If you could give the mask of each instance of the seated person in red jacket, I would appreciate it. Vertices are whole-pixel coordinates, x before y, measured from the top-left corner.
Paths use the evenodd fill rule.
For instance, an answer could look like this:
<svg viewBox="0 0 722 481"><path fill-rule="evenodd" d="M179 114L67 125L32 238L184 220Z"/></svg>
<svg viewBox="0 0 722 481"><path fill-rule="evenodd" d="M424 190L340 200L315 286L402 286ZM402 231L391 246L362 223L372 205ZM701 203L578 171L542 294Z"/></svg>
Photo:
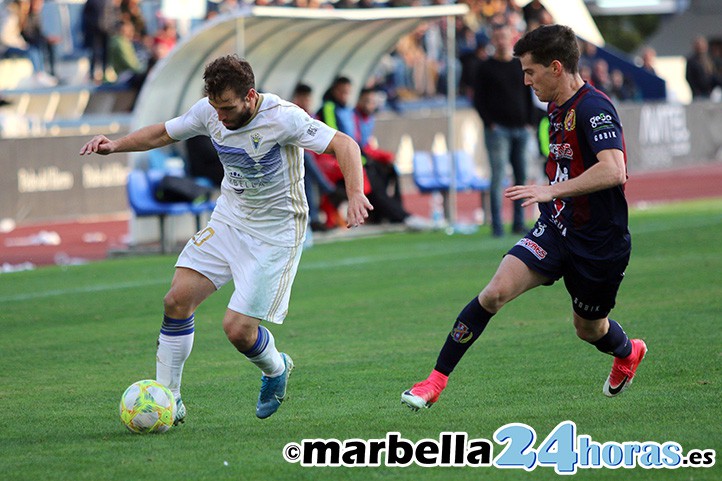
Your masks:
<svg viewBox="0 0 722 481"><path fill-rule="evenodd" d="M375 207L374 211L369 215L369 222L379 223L385 221L392 223L404 223L410 230L423 230L431 227L430 222L422 218L409 214L404 208L402 202L399 177L394 164L394 154L378 148L378 144L373 134L375 126L375 120L374 116L377 110L378 101L377 92L371 89L363 89L360 94L356 106L353 111L353 117L354 131L352 136L360 146L364 162L364 170L370 184L371 190L367 195Z"/></svg>

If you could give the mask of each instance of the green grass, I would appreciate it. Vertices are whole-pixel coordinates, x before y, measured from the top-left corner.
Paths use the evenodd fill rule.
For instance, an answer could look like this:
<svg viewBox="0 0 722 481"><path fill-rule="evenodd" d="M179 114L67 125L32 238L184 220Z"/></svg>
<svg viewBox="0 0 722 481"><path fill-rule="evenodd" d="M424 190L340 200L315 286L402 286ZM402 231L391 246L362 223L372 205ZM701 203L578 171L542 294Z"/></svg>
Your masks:
<svg viewBox="0 0 722 481"><path fill-rule="evenodd" d="M466 431L470 438L492 439L495 430L508 423L525 423L536 430L540 440L561 421L571 420L595 441L677 441L685 449L722 449L722 339L719 323L722 318L722 199L658 207L632 213L633 255L613 315L631 336L644 338L651 349L632 388L616 399L606 399L600 392L612 361L575 337L568 297L561 284L538 289L507 305L465 357L436 407L415 414L399 405L400 392L427 375L456 314L487 282L513 239L492 239L486 232L473 235L401 234L317 246L304 254L285 325L272 327L278 346L292 355L298 367L291 379L289 399L276 415L262 422L254 416L260 374L233 349L224 336L220 321L232 289L228 286L210 298L196 313L196 343L184 373L184 399L189 412L186 424L163 435L133 436L121 426L117 412L120 395L132 381L155 376L154 354L164 295L172 274L175 257L147 257L105 261L82 266L45 268L0 276L0 477L4 480L346 480L556 479L553 468L537 468L532 472L492 468L309 468L283 461L284 444L311 438L378 439L395 430L408 440L437 439L443 431ZM643 470L580 470L574 479L685 480L722 480L719 463L711 469Z"/></svg>

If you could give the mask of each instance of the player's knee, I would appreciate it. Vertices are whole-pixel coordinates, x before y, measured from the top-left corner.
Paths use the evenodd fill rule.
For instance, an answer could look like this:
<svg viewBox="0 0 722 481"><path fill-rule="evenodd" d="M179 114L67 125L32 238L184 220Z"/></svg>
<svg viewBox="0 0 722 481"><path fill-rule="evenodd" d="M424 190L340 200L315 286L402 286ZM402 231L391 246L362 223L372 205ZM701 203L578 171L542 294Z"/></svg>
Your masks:
<svg viewBox="0 0 722 481"><path fill-rule="evenodd" d="M193 313L194 307L190 305L188 301L182 296L178 294L177 290L171 288L163 298L164 310L165 314L169 316L169 317L182 319L186 318Z"/></svg>
<svg viewBox="0 0 722 481"><path fill-rule="evenodd" d="M246 351L254 345L256 339L258 328L257 326L234 321L224 320L223 327L227 337L232 344L241 352Z"/></svg>
<svg viewBox="0 0 722 481"><path fill-rule="evenodd" d="M577 336L582 340L592 343L598 340L605 334L608 324L602 320L588 320L575 315L574 318L574 324Z"/></svg>
<svg viewBox="0 0 722 481"><path fill-rule="evenodd" d="M479 295L479 302L486 310L492 313L497 313L505 304L508 300L508 297L502 288L497 284L488 284Z"/></svg>

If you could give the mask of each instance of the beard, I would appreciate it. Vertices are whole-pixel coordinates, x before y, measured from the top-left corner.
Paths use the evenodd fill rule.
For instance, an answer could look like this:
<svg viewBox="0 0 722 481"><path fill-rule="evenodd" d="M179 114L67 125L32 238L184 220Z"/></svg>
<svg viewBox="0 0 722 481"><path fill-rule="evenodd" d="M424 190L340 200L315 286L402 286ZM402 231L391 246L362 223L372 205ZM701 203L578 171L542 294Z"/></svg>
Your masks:
<svg viewBox="0 0 722 481"><path fill-rule="evenodd" d="M249 108L249 110L241 112L237 117L232 120L227 121L224 125L228 130L238 130L243 126L252 118L253 113Z"/></svg>

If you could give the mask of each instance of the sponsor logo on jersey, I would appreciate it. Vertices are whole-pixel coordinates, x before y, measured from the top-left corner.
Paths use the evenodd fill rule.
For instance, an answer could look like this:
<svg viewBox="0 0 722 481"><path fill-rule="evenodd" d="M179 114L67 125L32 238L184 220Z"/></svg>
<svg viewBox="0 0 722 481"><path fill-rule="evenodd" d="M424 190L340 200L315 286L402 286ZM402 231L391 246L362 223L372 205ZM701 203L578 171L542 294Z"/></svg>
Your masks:
<svg viewBox="0 0 722 481"><path fill-rule="evenodd" d="M316 134L318 130L318 128L316 125L312 125L308 127L307 133L310 137L314 137Z"/></svg>
<svg viewBox="0 0 722 481"><path fill-rule="evenodd" d="M560 144L550 143L550 154L552 155L554 160L565 159L571 160L573 157L573 149L569 143L564 143Z"/></svg>
<svg viewBox="0 0 722 481"><path fill-rule="evenodd" d="M468 327L462 322L457 320L456 324L450 334L453 340L458 343L465 343L469 342L472 338L473 334Z"/></svg>
<svg viewBox="0 0 722 481"><path fill-rule="evenodd" d="M564 124L564 129L567 131L572 131L575 129L576 125L576 114L575 109L571 109L566 115L565 117Z"/></svg>
<svg viewBox="0 0 722 481"><path fill-rule="evenodd" d="M578 310L584 311L586 313L593 313L600 312L602 306L596 305L592 305L582 302L579 298L575 297L573 301L574 306L576 306Z"/></svg>
<svg viewBox="0 0 722 481"><path fill-rule="evenodd" d="M589 120L591 127L595 130L609 128L613 125L613 121L611 115L602 112L597 115L590 118Z"/></svg>
<svg viewBox="0 0 722 481"><path fill-rule="evenodd" d="M516 244L525 248L529 251L536 257L540 260L543 260L547 255L546 249L544 249L531 239L525 238L521 238Z"/></svg>
<svg viewBox="0 0 722 481"><path fill-rule="evenodd" d="M595 142L602 140L612 139L613 138L617 138L616 132L613 130L610 131L597 133L596 133L593 138Z"/></svg>

